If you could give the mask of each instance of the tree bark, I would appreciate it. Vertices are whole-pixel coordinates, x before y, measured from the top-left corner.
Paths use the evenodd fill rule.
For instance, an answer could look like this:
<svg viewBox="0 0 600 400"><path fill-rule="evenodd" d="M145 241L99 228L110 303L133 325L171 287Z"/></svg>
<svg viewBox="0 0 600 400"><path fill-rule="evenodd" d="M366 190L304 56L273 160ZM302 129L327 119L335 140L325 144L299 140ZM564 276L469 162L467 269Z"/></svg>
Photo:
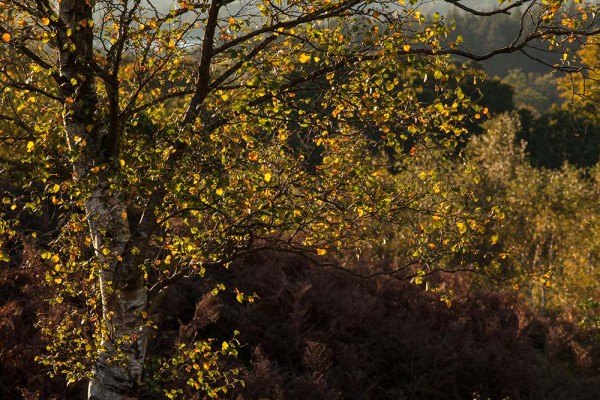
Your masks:
<svg viewBox="0 0 600 400"><path fill-rule="evenodd" d="M94 247L103 267L100 273L99 282L101 291L105 331L98 360L89 387L88 400L137 399L135 393L141 382L147 342L147 329L143 315L147 306L147 292L144 282L143 272L132 255L132 238L127 221L123 216L125 209L123 202L108 190L99 187L86 203L86 211Z"/></svg>
<svg viewBox="0 0 600 400"><path fill-rule="evenodd" d="M111 108L118 107L118 87L116 83L107 90L112 100L104 108L99 106L94 69L93 34L91 26L86 21L92 21L93 2L81 0L63 0L57 3L61 26L57 31L57 47L59 52L60 70L59 92L64 101L64 123L67 142L76 155L73 162L73 178L88 186L91 193L85 202L85 210L94 249L101 266L98 282L101 294L104 332L96 364L89 384L88 399L101 400L135 399L138 386L141 382L147 339L147 328L144 316L147 305L147 291L140 262L135 250L136 244L131 232L126 211L127 207L121 191L111 186L111 178L118 174L118 148L120 124L118 120L113 121L109 118L118 118L118 112Z"/></svg>

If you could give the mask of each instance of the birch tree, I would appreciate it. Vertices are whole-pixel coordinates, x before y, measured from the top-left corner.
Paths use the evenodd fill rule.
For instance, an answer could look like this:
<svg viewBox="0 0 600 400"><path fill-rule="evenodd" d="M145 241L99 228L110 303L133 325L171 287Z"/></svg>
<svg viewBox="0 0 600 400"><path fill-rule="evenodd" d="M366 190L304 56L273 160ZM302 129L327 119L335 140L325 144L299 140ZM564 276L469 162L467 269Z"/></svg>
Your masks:
<svg viewBox="0 0 600 400"><path fill-rule="evenodd" d="M48 353L39 357L71 381L89 378L89 399L136 399L143 384L151 319L166 288L179 279L199 277L246 254L267 249L297 253L326 266L345 268L341 254L359 256L363 246L386 241L374 223L391 225L405 248L396 265L383 273L418 282L441 266L440 260L448 254L459 260L452 269L465 268L473 239L482 235L489 220L498 216L488 210L467 211L465 202L477 202L470 191L440 177L432 160L444 163L443 148L452 148L464 132L463 122L487 115L455 82L482 78L450 63L450 56L484 60L503 53L522 52L535 58L534 48L557 52L556 68L570 68L571 55L562 45L598 33L595 2L534 0L502 1L496 10L482 11L452 0L440 1L486 19L508 12L522 12L522 25L512 42L484 54L472 54L462 39L446 40L452 24L439 13L426 13L425 2L414 0L400 2L349 0L247 1L202 0L159 3L151 0L7 0L0 2L0 85L3 188L0 232L1 260L10 262L9 243L22 235L35 246L48 283L57 293L49 302L72 311L43 329L54 334ZM213 398L229 388L236 376L218 369L217 356L235 355L235 340L217 345L208 339L179 347L180 357L170 363L190 372L189 384ZM37 215L51 207L57 214L57 235L19 231L19 218L26 214ZM214 291L233 294L242 302L253 296L218 285ZM423 84L430 85L435 96L424 101L419 95Z"/></svg>

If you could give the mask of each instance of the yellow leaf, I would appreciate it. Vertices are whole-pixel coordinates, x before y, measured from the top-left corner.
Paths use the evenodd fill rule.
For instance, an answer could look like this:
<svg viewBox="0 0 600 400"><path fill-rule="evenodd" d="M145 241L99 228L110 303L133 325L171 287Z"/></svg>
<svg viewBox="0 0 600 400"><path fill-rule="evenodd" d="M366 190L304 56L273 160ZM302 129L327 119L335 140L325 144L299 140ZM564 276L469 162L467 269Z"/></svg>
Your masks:
<svg viewBox="0 0 600 400"><path fill-rule="evenodd" d="M11 38L11 35L8 33L4 33L2 36L2 41L6 43L10 42Z"/></svg>
<svg viewBox="0 0 600 400"><path fill-rule="evenodd" d="M127 219L127 215L128 216L126 212L123 212L121 215L123 219Z"/></svg>
<svg viewBox="0 0 600 400"><path fill-rule="evenodd" d="M266 182L270 182L270 181L272 177L271 173L270 172L266 172L264 175L264 179Z"/></svg>
<svg viewBox="0 0 600 400"><path fill-rule="evenodd" d="M219 189L215 189L217 190L215 191L218 196L222 196L224 192L222 188L217 188Z"/></svg>
<svg viewBox="0 0 600 400"><path fill-rule="evenodd" d="M461 222L457 222L456 225L461 235L465 233L467 229L465 223Z"/></svg>
<svg viewBox="0 0 600 400"><path fill-rule="evenodd" d="M223 342L222 345L222 350L224 351L228 349L229 348L229 344L227 342Z"/></svg>
<svg viewBox="0 0 600 400"><path fill-rule="evenodd" d="M243 293L242 292L238 292L236 296L236 300L240 303L243 303L244 297Z"/></svg>
<svg viewBox="0 0 600 400"><path fill-rule="evenodd" d="M257 153L255 152L250 152L248 155L248 159L251 161L257 161L259 157Z"/></svg>
<svg viewBox="0 0 600 400"><path fill-rule="evenodd" d="M57 263L61 260L60 259L58 255L57 254L53 254L55 255L52 255L51 260L52 262Z"/></svg>
<svg viewBox="0 0 600 400"><path fill-rule="evenodd" d="M405 44L403 47L404 52L409 52L411 48L412 47L408 44Z"/></svg>
<svg viewBox="0 0 600 400"><path fill-rule="evenodd" d="M27 152L31 152L33 151L35 147L35 143L31 141L30 140L27 144Z"/></svg>
<svg viewBox="0 0 600 400"><path fill-rule="evenodd" d="M95 174L99 172L100 168L97 166L93 167L90 170L91 172Z"/></svg>
<svg viewBox="0 0 600 400"><path fill-rule="evenodd" d="M316 248L316 251L319 256L323 256L324 255L327 253L327 250L322 248L318 248L317 250Z"/></svg>
<svg viewBox="0 0 600 400"><path fill-rule="evenodd" d="M121 167L124 167L126 164L125 160L121 159L120 158L120 163Z"/></svg>
<svg viewBox="0 0 600 400"><path fill-rule="evenodd" d="M60 185L58 184L54 184L52 188L52 192L56 193L57 192L60 190Z"/></svg>
<svg viewBox="0 0 600 400"><path fill-rule="evenodd" d="M110 250L108 248L104 247L102 250L102 254L105 255L106 255L110 254Z"/></svg>
<svg viewBox="0 0 600 400"><path fill-rule="evenodd" d="M62 283L63 279L62 281L62 278L58 277L59 278L55 278L54 281L54 282L58 284Z"/></svg>
<svg viewBox="0 0 600 400"><path fill-rule="evenodd" d="M42 25L47 26L51 23L50 22L49 18L45 17L41 19L41 21Z"/></svg>
<svg viewBox="0 0 600 400"><path fill-rule="evenodd" d="M141 313L142 318L147 319L148 316L147 311L143 310Z"/></svg>
<svg viewBox="0 0 600 400"><path fill-rule="evenodd" d="M13 210L13 211L17 209L17 205L16 204L12 204L14 205L11 205L11 210Z"/></svg>
<svg viewBox="0 0 600 400"><path fill-rule="evenodd" d="M301 54L298 58L298 60L302 63L307 63L311 58L311 56L306 54Z"/></svg>

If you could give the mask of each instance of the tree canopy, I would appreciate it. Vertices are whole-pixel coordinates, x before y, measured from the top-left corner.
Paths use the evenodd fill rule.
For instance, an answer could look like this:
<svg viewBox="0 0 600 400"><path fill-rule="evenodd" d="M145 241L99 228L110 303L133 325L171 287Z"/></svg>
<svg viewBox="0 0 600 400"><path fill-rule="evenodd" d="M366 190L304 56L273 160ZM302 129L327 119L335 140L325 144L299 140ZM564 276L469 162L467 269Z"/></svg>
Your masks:
<svg viewBox="0 0 600 400"><path fill-rule="evenodd" d="M537 0L501 1L495 11L480 11L456 1L444 1L483 19L520 11L521 23L510 41L482 53L472 52L462 38L449 36L454 24L439 13L423 14L420 1L301 0L297 1L180 1L164 11L152 1L9 0L0 2L0 115L2 202L0 213L0 261L13 262L24 242L35 251L30 267L38 268L54 291L51 304L65 313L61 321L40 321L53 342L39 359L70 381L90 378L89 399L136 399L142 387L154 379L187 379L190 386L214 398L236 383L235 371L219 371L218 357L236 356L236 338L218 344L208 338L179 344L171 360L146 357L155 312L167 287L182 278L200 277L243 256L263 250L291 252L323 265L347 269L346 258L360 258L363 251L394 240L402 244L388 270L350 272L363 275L388 274L419 283L435 270L500 269L504 258L475 252L472 243L498 240L489 227L504 216L489 200L479 198L470 186L479 179L466 182L441 174L470 121L486 118L490 111L477 103L478 92L465 92L463 83L478 83L482 73L452 59L458 57L481 61L494 56L542 48L556 55L555 69L578 70L568 45L598 33L596 3ZM235 296L241 302L252 301L254 295L218 284L213 291ZM34 218L51 215L45 223Z"/></svg>

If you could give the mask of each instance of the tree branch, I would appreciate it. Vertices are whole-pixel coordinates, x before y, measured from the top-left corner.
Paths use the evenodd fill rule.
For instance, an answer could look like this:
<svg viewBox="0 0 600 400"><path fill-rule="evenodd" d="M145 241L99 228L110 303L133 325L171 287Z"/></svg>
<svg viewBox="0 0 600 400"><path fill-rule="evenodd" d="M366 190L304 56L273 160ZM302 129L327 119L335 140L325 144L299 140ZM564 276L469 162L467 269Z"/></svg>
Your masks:
<svg viewBox="0 0 600 400"><path fill-rule="evenodd" d="M193 122L198 117L202 104L210 92L210 73L211 61L214 54L213 51L214 40L217 24L218 26L218 16L221 5L221 0L212 0L209 10L204 32L204 36L201 49L201 55L196 74L196 89L190 101L181 123L182 128Z"/></svg>
<svg viewBox="0 0 600 400"><path fill-rule="evenodd" d="M501 14L506 14L511 15L510 10L517 8L525 4L530 3L534 4L533 0L520 0L505 7L495 10L487 12L481 11L476 10L461 3L461 0L444 0L445 2L453 5L459 8L468 13L479 16L483 16L487 17L496 15Z"/></svg>

